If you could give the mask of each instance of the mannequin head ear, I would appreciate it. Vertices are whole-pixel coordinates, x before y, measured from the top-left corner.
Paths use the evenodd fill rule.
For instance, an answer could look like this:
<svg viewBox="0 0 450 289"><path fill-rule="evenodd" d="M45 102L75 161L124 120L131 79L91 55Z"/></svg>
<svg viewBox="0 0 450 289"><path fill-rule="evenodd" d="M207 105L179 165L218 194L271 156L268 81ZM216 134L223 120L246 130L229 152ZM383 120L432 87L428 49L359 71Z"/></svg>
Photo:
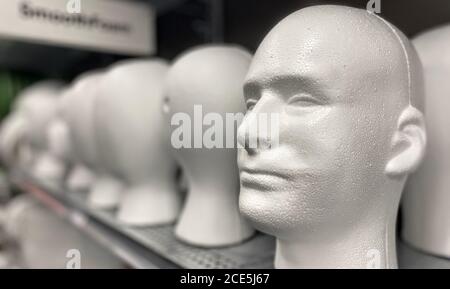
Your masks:
<svg viewBox="0 0 450 289"><path fill-rule="evenodd" d="M420 164L425 154L426 146L426 131L424 118L422 112L410 105L410 106L403 110L398 120L397 129L392 139L391 153L391 157L386 165L385 172L389 177L402 177L414 172Z"/></svg>

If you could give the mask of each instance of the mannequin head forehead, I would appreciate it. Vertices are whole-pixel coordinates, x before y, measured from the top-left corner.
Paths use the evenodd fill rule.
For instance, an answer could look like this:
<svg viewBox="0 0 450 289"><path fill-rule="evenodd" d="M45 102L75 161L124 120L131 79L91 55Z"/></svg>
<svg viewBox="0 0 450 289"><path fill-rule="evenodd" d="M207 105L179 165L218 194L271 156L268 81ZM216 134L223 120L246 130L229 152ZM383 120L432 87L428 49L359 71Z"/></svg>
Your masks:
<svg viewBox="0 0 450 289"><path fill-rule="evenodd" d="M195 121L194 106L201 107L203 116L209 113L219 114L225 126L226 114L244 113L245 109L242 87L252 56L245 50L238 47L221 45L222 46L201 46L190 50L179 57L170 68L166 82L166 108L169 118L180 112L188 115L192 122L191 126L193 132L196 126ZM183 166L188 169L186 173L198 179L218 184L217 177L224 174L223 172L236 172L235 149L217 148L196 148L192 145L192 149L186 148L176 149L176 155L181 161ZM223 140L229 137L224 130ZM194 133L192 133L191 143L194 144ZM235 129L232 136L235 140ZM224 182L229 180L225 177Z"/></svg>
<svg viewBox="0 0 450 289"><path fill-rule="evenodd" d="M111 67L111 68L105 75L100 84L100 93L109 93L115 96L122 97L125 95L138 95L143 98L146 97L152 97L149 95L157 95L161 104L163 98L159 96L162 94L164 79L167 73L168 65L166 61L162 59L155 58L146 60L141 59L137 60L129 60L120 62ZM145 107L149 113L156 113L160 114L161 110L161 105L154 104L156 105Z"/></svg>
<svg viewBox="0 0 450 289"><path fill-rule="evenodd" d="M300 86L319 86L325 89L342 91L342 95L336 95L337 100L359 103L363 97L366 101L376 101L381 98L386 105L395 106L402 109L410 103L422 111L423 105L423 88L420 80L421 74L417 75L421 65L414 50L402 32L381 18L364 10L341 6L326 5L315 6L300 10L288 16L270 31L258 48L246 79L246 88L251 95L254 86L262 88L273 83L276 87L284 82L295 83ZM368 98L367 94L373 95L372 99Z"/></svg>
<svg viewBox="0 0 450 289"><path fill-rule="evenodd" d="M91 92L101 80L102 76L103 76L104 72L103 70L95 70L84 73L75 79L71 88L73 93L82 95Z"/></svg>
<svg viewBox="0 0 450 289"><path fill-rule="evenodd" d="M423 93L421 67L417 55L405 36L394 27L374 14L355 8L326 5L306 8L289 15L270 31L257 50L246 78L244 93L249 110L239 131L241 137L252 122L248 115L264 113L278 113L280 118L279 135L279 146L268 149L248 149L239 151L239 163L241 170L241 209L261 230L283 237L316 231L323 232L330 236L342 233L346 228L355 227L354 221L377 216L377 220L393 218L407 174L413 169L414 165L398 167L401 162L390 162L403 146L394 144L393 140L402 119L421 115ZM405 110L410 108L411 113L405 114Z"/></svg>
<svg viewBox="0 0 450 289"><path fill-rule="evenodd" d="M230 112L243 111L244 106L242 98L242 89L244 78L251 60L251 55L246 51L238 47L228 46L204 46L192 49L186 52L175 61L170 70L167 81L167 92L169 96L174 95L170 99L169 105L171 112L193 110L193 105L198 104L203 105L203 112L216 112L221 113ZM188 101L184 99L188 97Z"/></svg>
<svg viewBox="0 0 450 289"><path fill-rule="evenodd" d="M106 73L99 85L99 94L106 96L110 95L112 101L107 104L113 109L117 109L118 116L125 121L134 121L130 116L130 109L135 110L136 117L147 117L147 121L153 115L153 121L159 122L162 117L163 89L164 81L168 68L167 62L162 59L154 58L145 60L144 59L123 61L116 64ZM122 109L119 107L113 107L122 104L127 105ZM142 106L132 106L137 103L145 104ZM125 98L129 96L129 101Z"/></svg>
<svg viewBox="0 0 450 289"><path fill-rule="evenodd" d="M70 87L66 89L62 95L60 102L60 105L63 116L71 116L76 111L83 105L83 101L86 97L91 98L95 97L93 92L96 85L100 80L102 75L102 71L89 71L76 78L72 83Z"/></svg>

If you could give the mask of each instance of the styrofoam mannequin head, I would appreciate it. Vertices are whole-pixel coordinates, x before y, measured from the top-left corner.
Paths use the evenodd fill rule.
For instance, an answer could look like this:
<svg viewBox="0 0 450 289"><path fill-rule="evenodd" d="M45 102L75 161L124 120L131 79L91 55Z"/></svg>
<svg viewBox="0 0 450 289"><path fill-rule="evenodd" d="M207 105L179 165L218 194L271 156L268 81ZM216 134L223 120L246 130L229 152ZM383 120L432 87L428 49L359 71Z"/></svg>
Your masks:
<svg viewBox="0 0 450 289"><path fill-rule="evenodd" d="M53 120L57 117L58 111L58 100L62 90L62 83L55 81L42 81L27 88L21 93L15 105L15 109L26 121L26 125L25 142L29 144L30 148L33 152L33 163L31 167L31 172L34 177L43 182L60 182L64 176L65 171L65 167L49 150L49 127Z"/></svg>
<svg viewBox="0 0 450 289"><path fill-rule="evenodd" d="M102 161L113 175L125 181L126 185L119 207L118 216L119 221L132 225L155 225L174 222L178 215L180 206L180 197L177 191L175 182L176 164L170 152L169 133L169 127L165 121L162 108L164 96L163 94L164 82L169 65L165 61L158 59L136 60L125 61L115 65L106 73L99 85L96 103L97 110L95 116L98 146L102 148L99 154Z"/></svg>
<svg viewBox="0 0 450 289"><path fill-rule="evenodd" d="M62 117L67 124L72 146L72 154L74 165L67 179L67 185L70 190L77 191L85 191L90 189L93 185L95 181L95 171L102 170L98 160L96 150L94 119L94 108L97 86L103 74L102 70L95 70L83 74L74 80L72 86L63 94L61 103Z"/></svg>
<svg viewBox="0 0 450 289"><path fill-rule="evenodd" d="M97 165L97 161L95 137L95 128L93 124L95 98L98 84L103 75L103 71L92 71L85 73L76 79L75 79L72 85L65 93L61 104L62 114L69 126L73 144L74 154L79 160L88 166L93 168Z"/></svg>
<svg viewBox="0 0 450 289"><path fill-rule="evenodd" d="M55 100L61 88L61 83L54 81L43 81L29 87L19 94L14 104L12 111L2 124L1 134L2 152L2 157L6 163L11 164L19 160L19 150L25 146L33 146L35 150L42 150L47 148L46 130L49 123L55 115L56 109ZM31 160L28 164L31 165Z"/></svg>
<svg viewBox="0 0 450 289"><path fill-rule="evenodd" d="M64 96L66 102L65 106L67 119L73 141L73 150L75 155L80 159L80 163L75 166L69 177L68 186L76 190L82 190L89 189L89 194L88 201L94 207L103 209L107 209L116 207L119 201L121 192L123 188L122 182L112 176L104 161L101 157L102 148L98 147L95 120L95 113L102 108L96 110L96 99L99 93L98 87L104 76L104 71L93 71L84 74L75 80L73 86L68 95Z"/></svg>
<svg viewBox="0 0 450 289"><path fill-rule="evenodd" d="M448 113L450 105L450 24L421 34L414 39L413 43L421 59L424 69L426 96L426 111L425 116L427 125L428 141L427 151L424 162L416 173L410 176L406 185L402 203L403 221L403 227L402 237L406 242L423 251L450 258L450 181L449 177L450 169L450 117Z"/></svg>
<svg viewBox="0 0 450 289"><path fill-rule="evenodd" d="M31 145L39 150L43 150L47 149L47 140L46 131L50 122L53 120L57 112L57 100L61 93L62 85L61 83L54 81L42 81L25 89L24 91L19 97L15 105L15 110L18 110L26 116L29 120L28 135L28 139Z"/></svg>
<svg viewBox="0 0 450 289"><path fill-rule="evenodd" d="M414 50L404 35L397 29L379 17L364 10L341 6L326 5L306 8L289 15L270 31L258 48L247 75L244 90L248 111L238 133L239 142L247 148L239 150L238 161L241 173L240 209L255 227L277 237L275 267L311 267L360 268L371 267L392 268L397 267L395 249L395 221L402 188L407 177L420 163L424 155L426 135L422 113L423 94L421 65ZM247 129L254 125L252 116L272 112L279 115L279 145L248 148ZM264 144L264 139L258 139L258 144Z"/></svg>
<svg viewBox="0 0 450 289"><path fill-rule="evenodd" d="M35 171L44 178L48 176L62 177L59 169L53 172L48 172L49 167L45 165L47 157L41 158L36 156L49 150L50 140L55 140L55 134L50 132L51 125L58 112L58 97L61 91L62 84L55 81L42 81L25 89L18 97L14 105L14 109L2 125L1 140L2 157L5 162L10 165L18 165L28 169L33 166ZM34 151L35 157L32 157L30 151ZM38 163L33 163L35 159ZM51 167L55 168L52 164Z"/></svg>
<svg viewBox="0 0 450 289"><path fill-rule="evenodd" d="M239 182L235 148L181 148L173 150L175 156L183 168L183 172L187 179L189 186L189 191L185 205L176 228L176 234L178 238L191 244L210 247L227 245L241 241L252 235L253 231L239 214L238 207ZM218 113L224 121L226 113L241 113L245 110L242 94L242 84L252 56L246 51L240 48L231 46L204 46L192 49L181 56L175 61L169 71L167 80L165 109L170 122L175 113L184 113L192 120L191 129L195 131L196 121L202 123L202 119L196 120L199 116L194 116L194 105L200 105L204 115L208 113ZM179 127L172 126L172 133ZM194 146L195 140L191 139Z"/></svg>

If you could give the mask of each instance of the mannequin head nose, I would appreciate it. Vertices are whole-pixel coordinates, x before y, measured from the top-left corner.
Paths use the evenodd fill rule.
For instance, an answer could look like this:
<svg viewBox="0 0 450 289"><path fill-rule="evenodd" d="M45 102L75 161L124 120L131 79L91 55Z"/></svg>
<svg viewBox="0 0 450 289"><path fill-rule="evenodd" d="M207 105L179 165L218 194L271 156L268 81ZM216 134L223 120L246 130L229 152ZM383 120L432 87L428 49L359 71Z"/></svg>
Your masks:
<svg viewBox="0 0 450 289"><path fill-rule="evenodd" d="M264 112L256 113L253 111L249 111L243 121L238 130L237 141L238 139L239 148L244 148L249 155L255 154L261 151L270 149L278 144L279 132L278 134L279 122L278 114Z"/></svg>
<svg viewBox="0 0 450 289"><path fill-rule="evenodd" d="M252 155L256 153L256 147L254 148L250 146L250 135L248 127L249 127L248 123L249 122L244 119L244 120L240 126L239 126L237 134L238 148L240 149L242 148L246 150L249 155Z"/></svg>

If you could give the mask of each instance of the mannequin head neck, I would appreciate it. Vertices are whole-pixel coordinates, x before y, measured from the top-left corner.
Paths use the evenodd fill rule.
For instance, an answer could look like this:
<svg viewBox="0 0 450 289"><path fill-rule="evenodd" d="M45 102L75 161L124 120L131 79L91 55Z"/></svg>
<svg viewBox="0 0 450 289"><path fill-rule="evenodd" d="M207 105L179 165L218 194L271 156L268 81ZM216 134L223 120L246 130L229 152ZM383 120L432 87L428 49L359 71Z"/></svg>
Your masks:
<svg viewBox="0 0 450 289"><path fill-rule="evenodd" d="M380 18L363 10L338 6L316 6L297 11L284 19L269 33L259 47L252 62L244 88L248 112L239 130L239 141L246 140L248 127L252 126L250 114L278 113L280 118L279 145L271 148L241 149L239 155L241 173L241 210L258 228L277 237L278 243L300 248L289 254L305 251L301 247L317 248L318 253L339 243L342 247L340 254L365 256L366 252L357 252L364 240L375 240L373 246L381 252L395 250L394 237L395 219L402 189L408 174L417 167L423 156L425 136L421 107L423 93L420 63L413 49L401 32ZM294 258L290 261L282 260L281 254L277 254L278 266L308 266L308 258ZM330 259L319 257L324 263L315 265L324 267L336 265L331 260L339 260L339 252L333 257L330 251ZM349 258L357 268L362 263L356 258ZM288 246L279 247L278 253Z"/></svg>

